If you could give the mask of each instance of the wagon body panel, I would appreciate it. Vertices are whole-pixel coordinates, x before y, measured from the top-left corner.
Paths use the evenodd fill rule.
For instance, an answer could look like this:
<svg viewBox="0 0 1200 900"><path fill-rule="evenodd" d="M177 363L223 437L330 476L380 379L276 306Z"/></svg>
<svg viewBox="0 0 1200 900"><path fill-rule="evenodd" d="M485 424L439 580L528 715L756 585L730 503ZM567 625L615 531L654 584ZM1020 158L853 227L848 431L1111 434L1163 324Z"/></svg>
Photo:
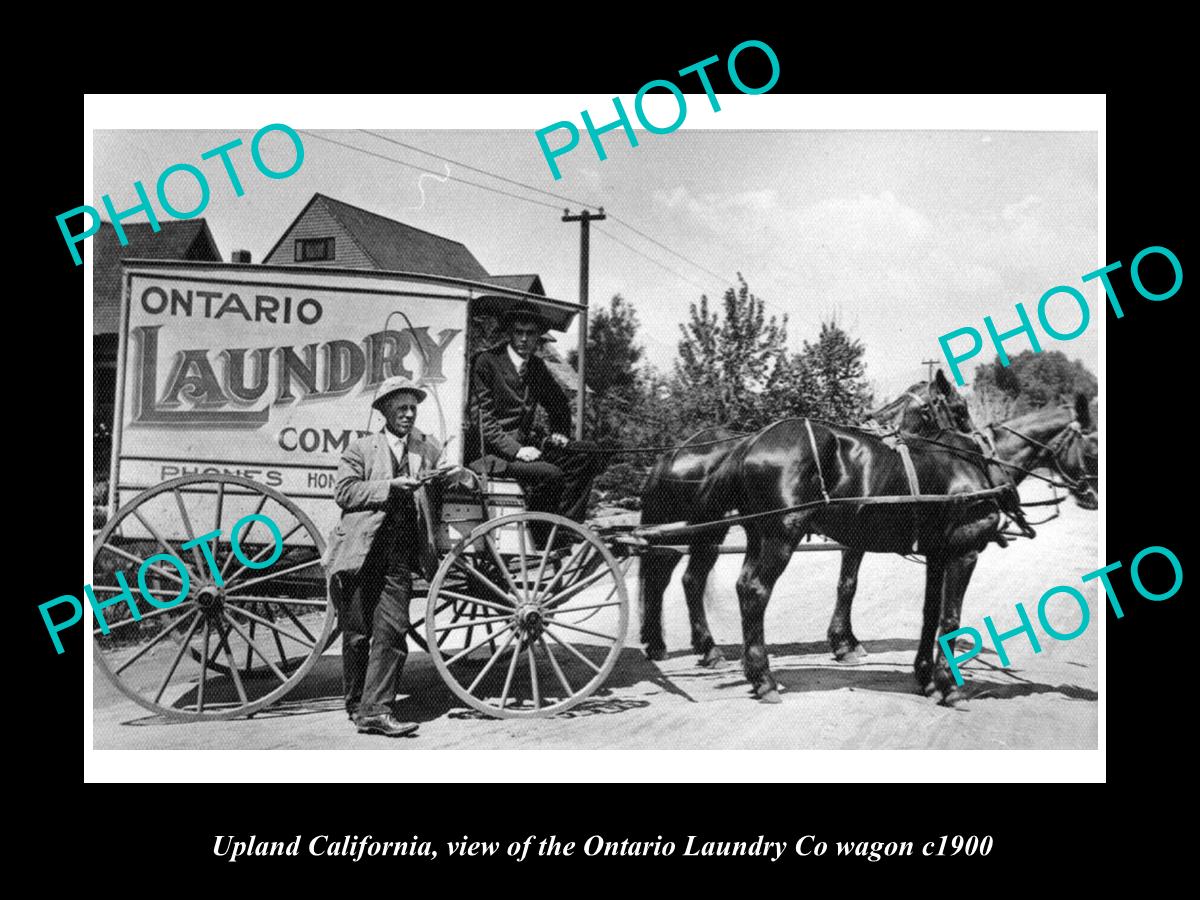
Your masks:
<svg viewBox="0 0 1200 900"><path fill-rule="evenodd" d="M461 463L467 384L467 333L471 304L478 299L486 309L522 299L535 302L566 327L575 306L479 283L415 274L237 264L126 261L110 501L115 510L143 490L180 475L218 472L240 475L272 487L294 500L325 534L335 525L340 513L332 497L339 457L352 440L382 428L382 416L369 410L369 402L382 379L394 375L412 377L430 390L418 414L417 427L444 442L446 464ZM202 520L216 497L191 497ZM239 494L232 490L226 502L239 503Z"/></svg>

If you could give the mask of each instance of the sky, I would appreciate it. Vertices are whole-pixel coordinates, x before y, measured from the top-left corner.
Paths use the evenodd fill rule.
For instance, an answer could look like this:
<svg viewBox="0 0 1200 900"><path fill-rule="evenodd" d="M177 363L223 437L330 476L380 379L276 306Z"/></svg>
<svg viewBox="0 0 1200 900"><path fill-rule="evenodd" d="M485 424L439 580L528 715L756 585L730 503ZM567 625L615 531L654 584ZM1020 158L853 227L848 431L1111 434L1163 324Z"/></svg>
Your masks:
<svg viewBox="0 0 1200 900"><path fill-rule="evenodd" d="M608 158L600 162L584 134L579 147L558 159L564 177L554 181L531 131L383 131L387 136L575 201L539 195L391 144L361 131L315 131L342 143L547 203L549 208L429 175L304 134L305 159L299 171L285 179L269 180L255 170L249 156L250 131L95 131L93 206L109 192L118 211L136 204L132 183L141 179L151 196L159 173L176 162L195 164L208 176L212 195L203 214L223 255L246 248L258 263L316 191L465 244L491 274L538 273L549 296L577 302L580 227L560 220L564 209L596 204L671 249L665 251L612 219L592 225L590 297L593 307L619 293L636 309L648 363L669 372L689 306L703 294L716 302L740 272L771 314L788 317L789 344L796 350L831 318L865 344L867 375L880 401L927 377L926 358L943 362L938 336L968 325L983 333L983 316L991 315L1002 332L1019 325L1014 304L1022 301L1033 320L1041 294L1058 285L1076 286L1090 301L1093 322L1080 338L1062 343L1041 335L1042 344L1096 369L1098 289L1079 280L1101 264L1097 257L1097 139L1094 132L932 131L679 131L665 136L639 132L639 146L630 148L619 130L604 137ZM232 154L246 193L237 198L217 160L201 161L200 154L237 137L245 144ZM169 198L181 210L195 205L200 193L186 175L169 181ZM267 164L283 169L291 160L290 142L274 133L262 145ZM1060 297L1048 315L1058 331L1073 331L1080 313ZM969 385L975 363L994 359L990 345L962 369ZM1006 344L1010 355L1028 348L1023 336ZM558 337L561 352L574 346L574 332Z"/></svg>

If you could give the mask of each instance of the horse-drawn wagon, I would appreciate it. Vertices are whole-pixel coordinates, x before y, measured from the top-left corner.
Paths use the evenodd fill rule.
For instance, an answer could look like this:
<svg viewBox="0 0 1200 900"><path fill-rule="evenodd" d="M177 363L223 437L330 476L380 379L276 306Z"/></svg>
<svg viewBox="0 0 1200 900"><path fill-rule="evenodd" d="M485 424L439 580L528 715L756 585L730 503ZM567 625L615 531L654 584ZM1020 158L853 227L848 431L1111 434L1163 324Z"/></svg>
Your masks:
<svg viewBox="0 0 1200 900"><path fill-rule="evenodd" d="M137 703L168 718L221 719L252 714L288 695L317 666L337 629L321 565L324 537L339 519L333 492L338 459L352 439L382 426L369 401L387 377L413 377L430 391L416 425L440 438L445 452L435 472L462 474L470 349L478 344L480 323L519 301L531 303L560 331L582 310L576 305L489 284L423 275L339 269L134 261L126 264L108 522L95 538L91 591L104 619L94 632L95 661L118 688ZM847 542L830 642L837 656L859 649L849 626L850 602L863 552L934 553L926 594L926 622L954 627L966 577L942 601L944 571L959 563L969 569L987 540L1001 539L1002 512L1021 522L1015 479L1048 464L1081 501L1093 496L1082 467L1080 422L1063 420L1031 434L1003 425L1020 443L1007 462L963 433L977 431L953 389L941 378L900 401L895 426L914 440L914 460L866 432L793 418L757 433L686 442L659 459L656 478L666 500L641 523L593 527L527 508L516 482L480 477L434 483L439 567L413 594L409 640L428 655L447 686L468 706L498 718L544 716L567 710L598 689L619 659L628 626L627 574L638 555L657 549L638 574L649 583L641 636L652 659L661 657L661 594L681 553L693 554L684 581L696 650L706 662L719 657L703 618L702 586L724 533L735 523L747 530L747 559L738 588L748 646L743 665L759 699L776 699L760 628L771 586L802 537L817 532ZM933 629L926 627L916 667L923 688L949 694L942 660L934 686Z"/></svg>
<svg viewBox="0 0 1200 900"><path fill-rule="evenodd" d="M490 284L421 275L339 269L129 261L125 273L108 521L94 539L92 592L106 620L94 630L95 662L117 687L137 703L168 718L222 719L251 714L285 697L316 667L337 629L320 562L327 535L340 517L333 495L339 456L354 438L378 429L382 421L369 402L384 379L398 374L420 381L431 393L417 424L444 444L439 472L453 471L462 461L469 353L481 324L519 300L534 304L556 330L567 328L579 306ZM629 612L625 580L631 557L580 523L527 510L517 483L479 476L473 483L439 487L438 572L414 591L409 640L428 653L448 686L467 704L490 715L513 717L554 714L578 703L604 682L621 652ZM551 534L543 549L535 548L530 527L540 520Z"/></svg>

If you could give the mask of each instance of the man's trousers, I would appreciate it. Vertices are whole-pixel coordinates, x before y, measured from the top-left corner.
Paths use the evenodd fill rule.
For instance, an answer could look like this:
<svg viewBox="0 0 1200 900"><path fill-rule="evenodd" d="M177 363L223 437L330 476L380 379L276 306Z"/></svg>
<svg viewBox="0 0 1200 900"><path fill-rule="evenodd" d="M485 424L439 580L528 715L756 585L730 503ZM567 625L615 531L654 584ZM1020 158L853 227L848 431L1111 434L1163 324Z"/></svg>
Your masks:
<svg viewBox="0 0 1200 900"><path fill-rule="evenodd" d="M581 523L586 515L592 481L605 467L608 458L602 453L595 453L596 445L590 442L573 442L563 449L546 445L541 458L533 463L514 460L506 462L503 474L518 481L527 494L527 507L532 510L556 513Z"/></svg>
<svg viewBox="0 0 1200 900"><path fill-rule="evenodd" d="M409 625L409 604L412 588L412 540L404 540L402 530L385 524L378 533L362 568L356 572L337 572L330 578L330 591L343 631L343 677L347 712L368 716L391 712L390 705L398 691L402 671L407 655L406 635Z"/></svg>

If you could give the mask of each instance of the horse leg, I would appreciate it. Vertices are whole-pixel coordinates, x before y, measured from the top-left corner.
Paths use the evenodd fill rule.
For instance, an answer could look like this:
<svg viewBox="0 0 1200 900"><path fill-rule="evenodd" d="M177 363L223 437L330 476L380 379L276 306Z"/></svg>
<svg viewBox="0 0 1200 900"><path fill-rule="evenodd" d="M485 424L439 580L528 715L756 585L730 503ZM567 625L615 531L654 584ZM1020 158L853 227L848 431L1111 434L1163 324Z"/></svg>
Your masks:
<svg viewBox="0 0 1200 900"><path fill-rule="evenodd" d="M660 662L667 657L663 633L662 616L663 597L674 570L682 555L676 551L650 550L642 556L639 562L639 601L641 617L641 628L640 639L644 646L647 659Z"/></svg>
<svg viewBox="0 0 1200 900"><path fill-rule="evenodd" d="M774 584L787 565L795 545L796 539L777 536L763 537L756 528L747 528L748 551L737 585L743 632L744 648L743 669L757 699L773 704L781 702L777 685L771 673L765 644L764 621L765 613Z"/></svg>
<svg viewBox="0 0 1200 900"><path fill-rule="evenodd" d="M847 664L859 664L867 651L854 635L851 626L851 607L857 588L859 572L864 556L864 551L853 549L842 550L841 565L837 590L837 601L827 634L830 647L837 661Z"/></svg>
<svg viewBox="0 0 1200 900"><path fill-rule="evenodd" d="M932 696L936 690L933 681L933 661L934 645L942 610L943 587L945 570L945 560L939 555L929 554L926 558L926 576L923 615L923 624L914 665L914 675L922 691L928 696Z"/></svg>
<svg viewBox="0 0 1200 900"><path fill-rule="evenodd" d="M978 551L971 551L947 560L944 577L940 629L943 635L959 629L963 598L978 559ZM953 707L963 699L961 688L956 684L950 671L948 662L941 650L939 641L934 677L935 696L940 695L942 705Z"/></svg>
<svg viewBox="0 0 1200 900"><path fill-rule="evenodd" d="M691 544L688 563L682 579L690 620L693 650L701 656L699 664L704 667L717 667L726 659L713 640L707 621L704 605L704 593L709 575L719 555L719 544L723 537L713 534L711 543Z"/></svg>

